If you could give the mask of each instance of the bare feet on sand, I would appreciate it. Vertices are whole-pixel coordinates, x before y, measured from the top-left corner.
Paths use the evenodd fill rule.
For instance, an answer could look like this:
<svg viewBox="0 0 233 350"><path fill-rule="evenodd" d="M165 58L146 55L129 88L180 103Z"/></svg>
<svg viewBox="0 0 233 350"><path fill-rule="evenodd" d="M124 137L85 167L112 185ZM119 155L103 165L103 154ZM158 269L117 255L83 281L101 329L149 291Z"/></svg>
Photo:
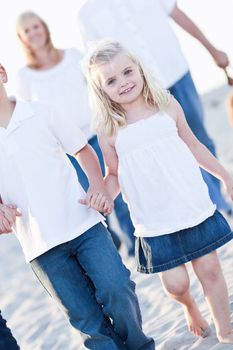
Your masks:
<svg viewBox="0 0 233 350"><path fill-rule="evenodd" d="M220 343L229 344L233 344L233 331L231 331L231 332L223 336L219 335L218 334L218 339Z"/></svg>
<svg viewBox="0 0 233 350"><path fill-rule="evenodd" d="M209 335L209 326L208 324L203 318L194 301L192 305L188 307L184 306L184 310L185 316L189 331L193 333L194 335L199 336L205 337Z"/></svg>

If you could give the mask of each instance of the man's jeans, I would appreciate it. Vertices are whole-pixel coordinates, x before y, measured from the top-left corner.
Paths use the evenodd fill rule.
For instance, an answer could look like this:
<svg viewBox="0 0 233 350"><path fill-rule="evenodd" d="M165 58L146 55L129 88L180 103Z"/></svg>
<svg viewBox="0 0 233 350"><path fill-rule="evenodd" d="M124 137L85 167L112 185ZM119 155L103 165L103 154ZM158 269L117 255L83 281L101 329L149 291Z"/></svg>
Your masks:
<svg viewBox="0 0 233 350"><path fill-rule="evenodd" d="M130 279L130 274L123 264L109 233L103 224L99 223L75 239L51 249L31 262L32 268L41 283L53 299L55 299L59 306L65 313L72 325L80 331L86 348L96 350L134 350L141 349L150 350L154 349L154 341L143 334L141 327L141 316L137 298L135 292L135 284Z"/></svg>
<svg viewBox="0 0 233 350"><path fill-rule="evenodd" d="M18 350L20 349L18 345L9 328L7 327L6 322L3 318L0 311L0 350Z"/></svg>
<svg viewBox="0 0 233 350"><path fill-rule="evenodd" d="M205 128L204 121L204 116L203 107L200 98L198 94L191 76L190 72L188 72L177 82L172 86L169 89L172 94L178 101L181 105L184 111L186 119L192 131L199 140L199 141L205 145L214 156L216 156L215 146L212 140L209 136ZM210 196L213 202L217 205L217 209L226 211L230 210L230 205L226 202L221 193L220 184L219 180L207 172L201 169L203 178L208 186Z"/></svg>
<svg viewBox="0 0 233 350"><path fill-rule="evenodd" d="M114 204L114 208L117 220L122 231L126 234L130 241L130 246L128 250L129 255L134 255L134 248L135 242L134 231L134 227L131 220L127 204L123 200L120 193L116 199L115 198ZM80 166L74 157L69 156L72 163L76 170L80 184L81 184L85 191L87 190L89 185L88 180L85 174ZM105 171L104 162L101 150L98 143L97 137L93 136L89 141L89 144L93 147L98 157L101 167L103 175ZM110 223L107 219L108 228L117 247L118 247L118 236Z"/></svg>

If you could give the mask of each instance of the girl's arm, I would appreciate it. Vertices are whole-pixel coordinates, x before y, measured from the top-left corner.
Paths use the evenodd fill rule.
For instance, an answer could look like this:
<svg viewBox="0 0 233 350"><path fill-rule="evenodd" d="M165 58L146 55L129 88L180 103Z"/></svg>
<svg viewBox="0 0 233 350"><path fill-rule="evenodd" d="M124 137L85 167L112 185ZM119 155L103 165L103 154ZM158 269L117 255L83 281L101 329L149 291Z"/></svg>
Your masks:
<svg viewBox="0 0 233 350"><path fill-rule="evenodd" d="M103 154L105 165L105 172L106 174L104 180L107 189L112 199L115 199L120 192L120 186L118 180L118 159L116 151L114 146L114 142L108 138L105 134L102 134L98 136L98 138L99 144L101 148Z"/></svg>
<svg viewBox="0 0 233 350"><path fill-rule="evenodd" d="M181 107L177 101L173 98L172 98L167 110L168 112L176 121L178 133L181 138L187 145L193 154L200 166L201 167L223 182L224 183L229 195L233 201L233 180L231 176L227 171L211 153L195 136L192 132L185 118L184 113Z"/></svg>
<svg viewBox="0 0 233 350"><path fill-rule="evenodd" d="M100 211L103 211L107 216L112 211L113 205L113 201L106 190L98 158L95 152L91 146L88 144L83 147L80 151L75 154L75 156L83 169L85 173L88 178L89 183L89 187L87 193L86 198L80 200L80 203L87 205L94 208L98 207Z"/></svg>
<svg viewBox="0 0 233 350"><path fill-rule="evenodd" d="M232 94L228 96L226 101L226 105L227 109L228 119L230 123L231 126L233 126L233 96Z"/></svg>

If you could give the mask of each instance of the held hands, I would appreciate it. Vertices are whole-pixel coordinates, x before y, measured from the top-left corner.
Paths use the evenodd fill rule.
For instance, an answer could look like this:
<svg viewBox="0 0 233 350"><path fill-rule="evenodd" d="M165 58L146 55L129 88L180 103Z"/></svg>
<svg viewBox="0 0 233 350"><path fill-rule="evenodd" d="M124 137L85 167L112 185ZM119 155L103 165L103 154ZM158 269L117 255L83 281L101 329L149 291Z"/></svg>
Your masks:
<svg viewBox="0 0 233 350"><path fill-rule="evenodd" d="M114 206L113 201L108 192L104 189L99 190L101 191L97 191L90 186L84 199L80 199L79 202L80 203L87 206L97 210L98 211L102 212L105 216L110 215L112 211Z"/></svg>
<svg viewBox="0 0 233 350"><path fill-rule="evenodd" d="M16 205L6 205L0 204L0 234L7 233L11 233L12 231L12 227L14 224L16 220L16 217L22 215L19 211Z"/></svg>

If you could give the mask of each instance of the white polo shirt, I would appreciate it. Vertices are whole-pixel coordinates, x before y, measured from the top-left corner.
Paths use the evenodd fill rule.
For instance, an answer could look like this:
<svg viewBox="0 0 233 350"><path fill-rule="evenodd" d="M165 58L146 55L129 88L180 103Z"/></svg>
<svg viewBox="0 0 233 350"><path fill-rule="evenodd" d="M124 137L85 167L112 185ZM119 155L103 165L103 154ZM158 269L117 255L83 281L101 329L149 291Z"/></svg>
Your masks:
<svg viewBox="0 0 233 350"><path fill-rule="evenodd" d="M75 170L65 153L74 154L87 144L86 138L79 128L72 124L67 122L47 106L37 102L24 102L18 101L9 124L7 128L0 128L0 194L4 204L16 204L22 212L22 217L17 218L15 230L24 252L26 261L30 261L52 248L60 244L71 240L80 235L97 223L103 221L103 217L96 211L78 203L79 199L84 197L85 193L78 181Z"/></svg>
<svg viewBox="0 0 233 350"><path fill-rule="evenodd" d="M176 0L98 0L86 0L79 10L78 19L79 28L84 50L86 51L92 42L105 37L112 38L122 43L140 58L158 81L166 88L170 87L188 72L188 64L182 52L177 38L170 24L169 16L176 3Z"/></svg>

